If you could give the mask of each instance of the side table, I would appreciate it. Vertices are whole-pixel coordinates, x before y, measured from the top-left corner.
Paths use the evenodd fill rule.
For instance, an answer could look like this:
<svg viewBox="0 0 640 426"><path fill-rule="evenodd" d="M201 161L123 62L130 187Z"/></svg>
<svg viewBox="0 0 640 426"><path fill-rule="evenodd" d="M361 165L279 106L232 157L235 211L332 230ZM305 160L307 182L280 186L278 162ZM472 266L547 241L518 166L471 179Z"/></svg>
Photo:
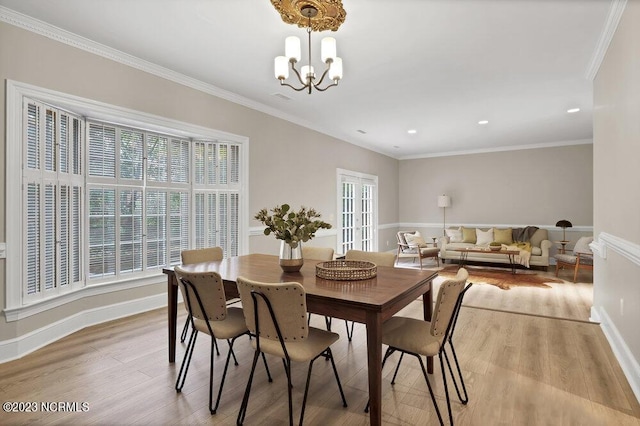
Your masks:
<svg viewBox="0 0 640 426"><path fill-rule="evenodd" d="M559 244L561 246L559 250L559 251L561 254L565 254L566 251L565 246L572 241L567 241L563 240L561 241L554 241L555 244Z"/></svg>

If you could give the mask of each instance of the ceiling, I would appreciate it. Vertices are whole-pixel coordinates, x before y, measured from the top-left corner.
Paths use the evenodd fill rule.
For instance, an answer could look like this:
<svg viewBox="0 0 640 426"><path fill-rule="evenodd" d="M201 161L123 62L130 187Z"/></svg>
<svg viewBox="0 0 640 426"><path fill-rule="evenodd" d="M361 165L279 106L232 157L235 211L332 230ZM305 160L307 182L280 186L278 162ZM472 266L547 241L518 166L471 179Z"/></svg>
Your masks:
<svg viewBox="0 0 640 426"><path fill-rule="evenodd" d="M342 0L348 16L337 32L312 33L315 69L320 69L319 48L320 38L330 34L337 39L338 56L343 57L344 77L338 86L324 92L302 93L280 86L273 73L273 57L284 54L284 37L296 34L304 40L305 30L285 23L268 0L0 0L0 5L42 21L86 39L130 55L161 67L150 67L227 98L395 158L409 158L579 143L592 139L592 82L614 0ZM569 108L581 108L579 113L567 114ZM303 40L303 58L307 48Z"/></svg>

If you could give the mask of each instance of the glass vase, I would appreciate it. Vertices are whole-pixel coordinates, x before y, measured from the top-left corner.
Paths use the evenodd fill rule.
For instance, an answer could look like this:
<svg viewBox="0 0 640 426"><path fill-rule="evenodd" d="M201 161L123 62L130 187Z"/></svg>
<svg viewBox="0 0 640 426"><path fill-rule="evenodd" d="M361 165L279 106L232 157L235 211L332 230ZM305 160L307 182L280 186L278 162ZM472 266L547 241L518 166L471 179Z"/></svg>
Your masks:
<svg viewBox="0 0 640 426"><path fill-rule="evenodd" d="M284 241L281 241L280 251L279 258L279 263L281 267L284 272L296 272L300 270L303 265L304 261L302 255L301 244L298 244L294 249L291 245Z"/></svg>

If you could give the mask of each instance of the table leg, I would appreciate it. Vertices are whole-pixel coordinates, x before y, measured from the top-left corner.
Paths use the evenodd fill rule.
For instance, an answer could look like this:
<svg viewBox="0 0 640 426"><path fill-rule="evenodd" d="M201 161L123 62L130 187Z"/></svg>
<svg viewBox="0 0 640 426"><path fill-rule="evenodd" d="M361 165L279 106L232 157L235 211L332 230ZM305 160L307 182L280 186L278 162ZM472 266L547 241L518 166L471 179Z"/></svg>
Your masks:
<svg viewBox="0 0 640 426"><path fill-rule="evenodd" d="M460 254L459 264L459 268L461 268L465 266L468 254L466 251L461 251Z"/></svg>
<svg viewBox="0 0 640 426"><path fill-rule="evenodd" d="M175 276L175 274L171 273L167 275L168 312L168 338L169 360L170 364L175 362L176 348L176 339L177 317L177 308L178 288Z"/></svg>
<svg viewBox="0 0 640 426"><path fill-rule="evenodd" d="M511 272L512 274L516 274L515 263L514 255L510 254L508 255L511 268Z"/></svg>
<svg viewBox="0 0 640 426"><path fill-rule="evenodd" d="M423 316L425 321L430 321L432 317L433 301L433 283L431 282L429 287L429 291L423 294ZM432 375L433 371L433 357L427 357L427 372Z"/></svg>
<svg viewBox="0 0 640 426"><path fill-rule="evenodd" d="M368 311L366 319L367 339L367 351L370 407L369 411L370 415L370 424L378 426L382 424L381 419L381 375L382 371L381 367L382 357L382 321L379 313Z"/></svg>

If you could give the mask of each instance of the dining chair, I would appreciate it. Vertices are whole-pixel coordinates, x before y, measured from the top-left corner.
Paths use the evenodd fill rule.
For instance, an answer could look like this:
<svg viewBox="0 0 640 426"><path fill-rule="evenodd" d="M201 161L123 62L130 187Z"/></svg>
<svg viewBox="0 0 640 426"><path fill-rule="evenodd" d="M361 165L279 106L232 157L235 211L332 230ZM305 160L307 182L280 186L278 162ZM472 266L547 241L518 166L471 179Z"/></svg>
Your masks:
<svg viewBox="0 0 640 426"><path fill-rule="evenodd" d="M313 247L303 246L302 251L303 259L313 261L313 260L320 261L329 261L333 260L334 256L334 249L326 247ZM331 322L332 318L325 316L325 322L327 330L331 332ZM310 323L312 313L308 313L308 323Z"/></svg>
<svg viewBox="0 0 640 426"><path fill-rule="evenodd" d="M177 266L174 269L188 312L192 330L176 382L175 388L177 392L181 392L185 382L199 331L208 334L211 338L210 372L209 383L209 407L211 414L215 414L219 404L230 360L232 356L237 367L238 363L233 348L233 344L238 337L249 333L244 318L242 309L237 307L227 307L222 277L216 272L188 272ZM213 404L214 343L218 339L226 340L229 348L215 406ZM265 367L270 382L271 376L264 358Z"/></svg>
<svg viewBox="0 0 640 426"><path fill-rule="evenodd" d="M372 262L379 266L394 267L396 258L395 254L392 252L372 252L357 250L348 250L345 254L345 260L356 260ZM345 320L348 341L351 342L352 340L355 322L352 321L349 325L349 321Z"/></svg>
<svg viewBox="0 0 640 426"><path fill-rule="evenodd" d="M307 260L307 259L311 260L324 261L329 261L333 260L334 254L334 249L326 247L313 247L303 246L302 251L303 259Z"/></svg>
<svg viewBox="0 0 640 426"><path fill-rule="evenodd" d="M330 360L344 407L348 407L346 401L330 346L339 339L339 334L308 326L307 320L306 296L303 286L297 282L274 283L264 283L254 281L238 276L237 283L244 310L246 325L255 338L251 341L255 351L251 370L237 420L238 426L243 423L246 415L253 377L259 354L266 353L281 358L284 364L287 381L289 412L289 423L293 426L293 415L291 366L292 362L309 362L308 370L301 411L299 425L303 424L305 410L313 364L316 359L320 357Z"/></svg>
<svg viewBox="0 0 640 426"><path fill-rule="evenodd" d="M388 358L396 351L401 352L401 359L404 354L415 356L419 361L440 425L444 424L424 363L421 357L438 356L439 358L450 423L453 426L453 419L444 362L446 358L449 368L449 372L455 382L445 350L445 344L448 340L457 317L456 313L459 309L461 301L461 295L468 277L468 273L465 268L460 268L455 278L442 283L435 303L433 316L431 321L427 321L399 316L395 316L383 323L382 338L382 343L389 346L383 358L382 369ZM368 412L369 402L364 410ZM392 384L396 381L394 373Z"/></svg>
<svg viewBox="0 0 640 426"><path fill-rule="evenodd" d="M457 379L454 373L445 347L443 349L443 353L458 397L461 403L465 405L468 403L468 395L461 370L453 342L453 338L458 318L465 294L472 287L473 283L468 283L461 292L456 308L454 312L450 331L445 343L449 342L450 349L457 372ZM391 385L395 384L395 380L399 370L404 354L402 352L391 381ZM460 380L460 387L458 384L458 380Z"/></svg>
<svg viewBox="0 0 640 426"><path fill-rule="evenodd" d="M181 253L181 260L183 265L205 262L221 260L223 259L223 251L221 247L211 247L207 248L184 250ZM188 331L189 325L191 321L188 317L184 325L181 335L181 342L185 341ZM216 343L216 351L219 356L219 352Z"/></svg>

